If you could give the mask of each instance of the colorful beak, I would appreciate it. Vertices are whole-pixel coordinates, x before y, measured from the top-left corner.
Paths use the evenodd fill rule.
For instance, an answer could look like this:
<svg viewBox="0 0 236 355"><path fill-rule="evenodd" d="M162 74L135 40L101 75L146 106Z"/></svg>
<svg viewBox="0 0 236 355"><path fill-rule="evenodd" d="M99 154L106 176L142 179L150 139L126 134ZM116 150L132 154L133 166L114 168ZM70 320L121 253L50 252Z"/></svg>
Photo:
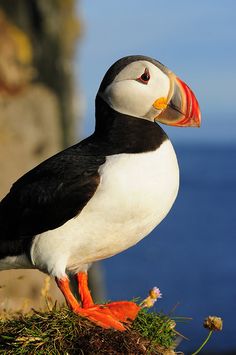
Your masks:
<svg viewBox="0 0 236 355"><path fill-rule="evenodd" d="M167 99L163 98L159 99L154 102L153 107L162 111L156 116L155 121L157 121L171 126L188 127L188 126L195 127L200 127L201 119L201 115L199 105L197 99L192 91L183 81L178 78L172 73L169 74L171 85L170 92Z"/></svg>

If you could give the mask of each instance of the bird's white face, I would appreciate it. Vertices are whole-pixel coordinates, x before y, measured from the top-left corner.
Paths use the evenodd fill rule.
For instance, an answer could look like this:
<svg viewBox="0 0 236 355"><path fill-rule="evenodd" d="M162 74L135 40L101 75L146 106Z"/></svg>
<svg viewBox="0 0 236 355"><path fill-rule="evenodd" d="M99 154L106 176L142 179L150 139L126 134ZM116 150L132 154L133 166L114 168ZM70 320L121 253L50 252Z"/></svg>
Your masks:
<svg viewBox="0 0 236 355"><path fill-rule="evenodd" d="M191 89L172 72L160 63L151 59L150 61L143 59L137 60L134 56L134 60L125 66L115 75L113 80L98 93L107 104L117 112L131 116L141 118L152 121L156 121L174 126L188 126L199 127L201 118L199 106L195 96ZM109 70L105 77L109 74Z"/></svg>
<svg viewBox="0 0 236 355"><path fill-rule="evenodd" d="M153 110L153 104L157 98L167 98L170 90L170 80L168 76L155 65L147 61L142 60L133 62L120 71L113 81L106 89L104 93L104 98L111 107L117 111L131 116L147 118L153 121L158 112Z"/></svg>

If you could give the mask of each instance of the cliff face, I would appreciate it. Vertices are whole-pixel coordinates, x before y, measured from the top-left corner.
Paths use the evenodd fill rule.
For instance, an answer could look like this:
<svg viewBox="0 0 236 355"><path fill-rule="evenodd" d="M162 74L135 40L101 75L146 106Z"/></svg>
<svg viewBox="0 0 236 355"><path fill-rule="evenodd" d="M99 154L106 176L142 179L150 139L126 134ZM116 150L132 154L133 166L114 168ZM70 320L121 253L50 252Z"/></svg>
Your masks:
<svg viewBox="0 0 236 355"><path fill-rule="evenodd" d="M76 39L78 35L78 23L75 17L75 1L66 2L50 0L46 2L21 0L14 0L14 6L7 0L0 0L0 200L8 192L13 182L26 172L73 141L74 137L74 118L75 114L72 102L74 94L73 71L73 61ZM24 305L24 309L40 306L41 293L46 275L35 271L12 270L0 272L0 309L19 310ZM52 297L60 300L61 296L53 282L50 290Z"/></svg>
<svg viewBox="0 0 236 355"><path fill-rule="evenodd" d="M49 89L42 85L35 84L27 86L21 93L13 97L0 94L0 198L4 197L16 179L43 160L60 150L60 137L59 114L58 105L56 97ZM0 275L0 309L21 309L23 304L27 308L32 306L37 307L40 297L40 291L43 286L45 275L37 271L12 270L8 271L2 271ZM61 296L57 290L57 288L52 282L52 295L60 300Z"/></svg>

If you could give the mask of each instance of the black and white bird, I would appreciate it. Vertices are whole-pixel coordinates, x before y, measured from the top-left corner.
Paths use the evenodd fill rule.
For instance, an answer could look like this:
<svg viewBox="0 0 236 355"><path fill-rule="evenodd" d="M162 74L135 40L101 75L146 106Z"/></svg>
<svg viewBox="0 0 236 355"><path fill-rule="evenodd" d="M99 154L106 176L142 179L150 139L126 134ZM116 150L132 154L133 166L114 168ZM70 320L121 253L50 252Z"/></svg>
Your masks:
<svg viewBox="0 0 236 355"><path fill-rule="evenodd" d="M198 103L193 93L185 83L158 61L145 56L129 56L121 59L111 66L102 81L96 97L96 124L94 133L85 140L51 157L27 173L14 183L10 191L0 203L0 270L19 268L35 268L55 277L57 283L71 309L80 315L88 318L102 327L125 330L125 324L136 317L139 308L135 303L123 301L99 305L94 304L87 285L87 271L92 262L110 257L134 245L151 232L165 217L174 203L179 188L179 171L176 156L171 142L157 122L175 126L200 126L200 112ZM81 305L71 292L68 276L72 274L76 277L81 298Z"/></svg>

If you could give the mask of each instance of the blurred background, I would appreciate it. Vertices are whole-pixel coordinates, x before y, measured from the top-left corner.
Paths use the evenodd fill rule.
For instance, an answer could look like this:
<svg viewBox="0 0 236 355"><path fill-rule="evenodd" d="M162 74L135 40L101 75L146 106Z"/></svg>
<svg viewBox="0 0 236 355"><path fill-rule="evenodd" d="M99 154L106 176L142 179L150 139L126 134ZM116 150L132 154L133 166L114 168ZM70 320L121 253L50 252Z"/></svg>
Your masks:
<svg viewBox="0 0 236 355"><path fill-rule="evenodd" d="M89 1L29 1L20 0L8 1L0 0L0 192L2 198L17 177L53 153L92 133L94 126L94 99L103 76L110 65L119 58L131 54L142 54L156 58L172 70L193 89L200 103L202 114L202 125L201 129L171 127L163 126L175 148L180 165L181 185L177 201L168 216L154 232L136 246L102 263L103 275L96 267L93 280L104 279L105 291L93 285L97 292L97 298L116 299L129 299L133 297L145 297L149 289L157 285L164 295L156 306L157 310L193 318L188 324L178 324L177 329L191 340L181 342L179 348L188 354L198 346L207 334L201 323L207 315L220 315L224 321L223 332L215 334L204 353L221 354L236 354L234 327L236 288L235 284L236 262L236 207L236 92L235 88L236 72L236 24L235 20L236 4L235 0L200 0L196 2L184 0L166 2L155 0L143 2L135 0L112 2L108 0L101 0L97 3ZM35 272L10 271L0 274L0 295L2 308L20 307L26 299L28 306L40 304L39 296L45 276ZM52 285L51 296L58 297Z"/></svg>

